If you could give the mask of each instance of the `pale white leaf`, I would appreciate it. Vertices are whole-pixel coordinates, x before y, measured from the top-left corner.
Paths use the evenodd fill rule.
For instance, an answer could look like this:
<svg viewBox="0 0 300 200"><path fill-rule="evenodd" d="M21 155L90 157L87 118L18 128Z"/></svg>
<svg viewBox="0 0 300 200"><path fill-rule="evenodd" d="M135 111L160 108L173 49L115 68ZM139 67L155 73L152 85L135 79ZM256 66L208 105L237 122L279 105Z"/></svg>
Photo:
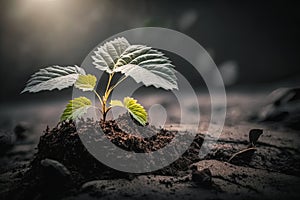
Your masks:
<svg viewBox="0 0 300 200"><path fill-rule="evenodd" d="M60 90L71 86L75 83L77 79L80 74L85 75L85 71L81 68L75 65L76 66L69 66L65 67L59 66L55 65L57 66L46 67L48 68L41 69L37 72L31 76L31 77L27 83L25 89L20 93L29 92L38 92L44 90L51 90L56 89Z"/></svg>

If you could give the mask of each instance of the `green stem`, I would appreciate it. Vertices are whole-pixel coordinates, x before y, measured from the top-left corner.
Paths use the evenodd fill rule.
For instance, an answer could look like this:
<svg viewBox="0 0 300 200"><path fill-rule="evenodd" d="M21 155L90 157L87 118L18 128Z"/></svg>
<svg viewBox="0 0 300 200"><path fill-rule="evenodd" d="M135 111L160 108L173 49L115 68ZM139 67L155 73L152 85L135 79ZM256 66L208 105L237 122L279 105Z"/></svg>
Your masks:
<svg viewBox="0 0 300 200"><path fill-rule="evenodd" d="M102 99L102 107L103 119L105 122L107 113L109 110L109 108L108 110L106 106L107 100L108 98L110 93L110 89L109 89L112 79L114 75L114 73L110 73L112 74L109 74L109 77L106 89L104 95Z"/></svg>
<svg viewBox="0 0 300 200"><path fill-rule="evenodd" d="M107 105L107 99L108 99L110 94L113 90L114 89L122 82L127 78L127 76L123 76L116 84L111 87L110 86L112 79L114 75L114 73L111 73L109 76L109 77L106 89L104 95L102 99L102 109L103 119L105 122L106 118L107 112L112 108L110 107L107 108L106 103ZM99 96L98 98L100 98Z"/></svg>
<svg viewBox="0 0 300 200"><path fill-rule="evenodd" d="M103 102L100 96L96 91L95 88L93 91L99 100L102 106Z"/></svg>
<svg viewBox="0 0 300 200"><path fill-rule="evenodd" d="M110 84L113 76L114 74L115 73L111 73L109 76L109 78L105 92L105 95L109 89Z"/></svg>
<svg viewBox="0 0 300 200"><path fill-rule="evenodd" d="M118 86L121 82L125 80L128 76L123 76L118 82L109 89L110 92Z"/></svg>

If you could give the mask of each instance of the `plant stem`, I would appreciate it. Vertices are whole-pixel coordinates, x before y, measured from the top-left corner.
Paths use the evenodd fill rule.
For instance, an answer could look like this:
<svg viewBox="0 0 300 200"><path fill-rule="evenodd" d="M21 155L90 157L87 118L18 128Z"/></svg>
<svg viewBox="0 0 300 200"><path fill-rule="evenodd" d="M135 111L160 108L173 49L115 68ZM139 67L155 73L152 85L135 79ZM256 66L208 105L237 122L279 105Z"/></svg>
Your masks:
<svg viewBox="0 0 300 200"><path fill-rule="evenodd" d="M100 96L96 91L95 88L93 91L99 100L101 104L102 106L103 104L103 102Z"/></svg>
<svg viewBox="0 0 300 200"><path fill-rule="evenodd" d="M112 78L114 74L115 73L111 73L109 76L109 78L105 92L105 94L106 94L109 88Z"/></svg>
<svg viewBox="0 0 300 200"><path fill-rule="evenodd" d="M109 74L109 77L106 89L104 95L102 99L102 107L103 121L106 121L106 117L108 110L106 106L107 100L109 96L110 92L108 91L111 89L109 89L112 79L114 75L114 73L110 73L112 74Z"/></svg>
<svg viewBox="0 0 300 200"><path fill-rule="evenodd" d="M112 108L110 107L107 108L106 104L110 94L113 90L114 89L123 81L127 78L127 76L123 76L116 84L111 87L110 86L112 79L114 75L114 73L110 73L112 74L109 74L109 77L105 92L103 98L102 96L102 101L100 100L100 101L102 105L102 109L103 121L106 121L107 112ZM96 95L99 97L97 98L101 99L99 95L96 92Z"/></svg>
<svg viewBox="0 0 300 200"><path fill-rule="evenodd" d="M110 88L110 92L115 88L123 81L127 78L127 76L123 76L117 83Z"/></svg>

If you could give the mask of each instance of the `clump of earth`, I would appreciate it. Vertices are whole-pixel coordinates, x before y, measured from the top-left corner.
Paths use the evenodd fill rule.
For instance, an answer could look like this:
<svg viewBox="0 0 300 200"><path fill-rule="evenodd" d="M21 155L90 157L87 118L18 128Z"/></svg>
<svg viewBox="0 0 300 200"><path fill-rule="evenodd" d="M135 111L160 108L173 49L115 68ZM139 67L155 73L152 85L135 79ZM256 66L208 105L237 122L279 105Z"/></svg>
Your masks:
<svg viewBox="0 0 300 200"><path fill-rule="evenodd" d="M31 168L25 175L23 181L28 188L21 187L27 192L20 197L18 192L16 197L34 198L36 194L32 191L43 191L47 193L46 185L50 183L54 185L60 182L57 189L63 193L67 192L62 188L75 188L79 187L84 183L96 179L102 180L109 179L118 179L120 178L131 179L141 174L122 172L112 169L99 161L87 150L82 141L96 145L100 145L100 142L107 139L116 146L126 151L138 153L143 153L156 151L173 142L178 131L174 130L160 129L149 125L145 127L139 126L127 113L115 120L103 121L94 121L89 119L85 121L79 121L77 124L73 121L59 123L56 127L51 130L47 128L41 137L38 146L38 150L31 164ZM197 134L190 146L183 155L176 154L176 149L173 156L179 157L179 159L162 169L149 173L144 173L144 175L151 174L169 176L177 176L181 174L185 174L191 164L199 161L198 153L203 141L203 135ZM147 135L150 137L142 137L142 135ZM111 159L119 159L112 156ZM59 176L61 180L57 179Z"/></svg>
<svg viewBox="0 0 300 200"><path fill-rule="evenodd" d="M149 125L143 128L135 123L127 113L114 120L110 120L105 122L90 120L74 122L62 122L52 129L48 128L44 131L38 142L30 142L30 136L24 133L24 125L14 129L15 135L4 132L1 137L3 152L0 162L9 163L0 168L0 199L93 199L97 198L106 199L120 198L147 199L197 199L200 195L204 199L296 199L300 197L298 190L300 183L300 154L299 149L300 143L298 131L284 128L274 128L255 121L249 122L245 118L237 118L242 122L225 125L224 129L218 140L210 144L208 154L204 157L199 157L199 152L203 143L210 140L209 133L200 131L196 135L192 135L193 141L182 155L175 149L171 156L178 158L169 165L159 170L141 174L123 172L110 168L96 159L86 148L82 141L88 142L94 145L100 145L103 140L107 140L116 147L128 152L145 153L158 151L168 145L180 140L182 129L176 129L176 123L172 128L162 129ZM239 105L229 108L228 113L236 113L240 109ZM108 153L107 157L111 159L124 159L113 156ZM230 109L235 109L235 112L230 112ZM37 144L37 150L33 150Z"/></svg>

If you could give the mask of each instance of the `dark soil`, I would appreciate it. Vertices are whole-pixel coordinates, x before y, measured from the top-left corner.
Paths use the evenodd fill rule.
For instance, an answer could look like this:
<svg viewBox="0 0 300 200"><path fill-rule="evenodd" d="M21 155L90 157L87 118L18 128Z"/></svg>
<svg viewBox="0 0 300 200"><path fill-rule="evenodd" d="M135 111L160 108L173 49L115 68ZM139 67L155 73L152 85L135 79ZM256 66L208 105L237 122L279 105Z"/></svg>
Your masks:
<svg viewBox="0 0 300 200"><path fill-rule="evenodd" d="M85 123L78 123L76 128L74 122L64 122L55 126L58 115L61 111L59 106L46 106L17 109L14 119L21 123L9 129L4 127L6 131L0 131L0 138L3 150L0 154L0 199L92 199L98 198L105 199L178 199L239 199L299 199L300 171L300 145L299 132L282 127L278 121L272 125L246 121L258 104L251 104L252 98L241 94L238 99L232 98L227 99L229 103L226 123L218 140L209 144L209 153L203 158L198 157L199 150L203 142L204 133L206 142L210 140L211 133L207 132L205 119L210 119L207 115L201 116L204 120L199 128L198 133L187 151L178 159L168 166L157 171L145 174L131 174L114 170L101 163L90 154L82 143L83 139L96 145L103 139L129 152L152 152L162 148L167 144L175 142L182 133L190 129L189 123L179 127L176 120L177 112L170 113L170 118L175 119L165 125L166 129L155 128L149 125L143 128L139 126L127 115L122 116L114 121L100 122L89 120ZM45 130L46 124L51 124L53 128ZM208 107L204 98L202 108ZM191 120L195 115L191 112L189 116ZM107 155L110 159L118 159L113 156ZM162 98L161 105L168 98ZM173 101L169 100L166 104L171 105ZM104 134L98 134L103 128ZM188 103L185 109L190 110ZM9 116L13 109L9 108Z"/></svg>
<svg viewBox="0 0 300 200"><path fill-rule="evenodd" d="M100 162L90 154L83 144L80 136L92 142L98 142L102 140L106 137L114 144L118 147L124 150L139 153L155 151L163 147L171 142L177 132L164 129L158 129L153 126L149 126L143 127L136 125L134 121L126 114L115 120L96 122L92 120L83 121L79 122L80 129L76 130L76 124L72 121L59 123L56 127L51 130L48 128L44 131L44 135L39 138L38 151L31 163L31 169L25 175L23 180L15 189L26 193L15 193L13 189L13 196L17 195L16 199L33 198L37 195L36 192L40 191L43 197L49 195L48 184L57 184L58 180L52 180L51 174L49 177L49 171L45 173L43 166L41 166L41 161L45 159L51 159L62 163L71 173L70 180L62 180L65 182L59 190L59 195L65 195L72 192L71 188L78 189L83 183L97 179L101 180L106 179L118 179L120 178L131 179L140 174L134 174L117 171L105 165ZM195 138L187 151L178 159L170 165L150 174L175 176L184 173L192 163L199 161L198 153L203 141L203 137L199 134ZM103 130L104 134L99 134L99 130ZM147 135L150 137L143 137L140 135ZM52 198L58 196L50 196Z"/></svg>

